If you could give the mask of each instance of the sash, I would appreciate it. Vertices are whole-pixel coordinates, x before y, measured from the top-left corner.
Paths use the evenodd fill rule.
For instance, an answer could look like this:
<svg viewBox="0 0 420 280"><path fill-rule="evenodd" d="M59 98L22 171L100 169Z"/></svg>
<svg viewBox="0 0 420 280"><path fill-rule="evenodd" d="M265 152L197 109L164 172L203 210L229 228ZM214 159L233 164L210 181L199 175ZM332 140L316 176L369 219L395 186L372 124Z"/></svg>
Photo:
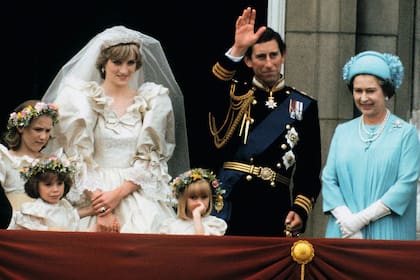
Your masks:
<svg viewBox="0 0 420 280"><path fill-rule="evenodd" d="M302 114L307 109L311 99L299 96L293 90L290 95L271 113L256 127L251 132L249 135L247 144L242 144L238 149L235 158L249 158L252 156L258 155L265 151L284 131L286 129L286 125L291 123L291 120L289 112L289 104L291 99L294 99L303 103L303 107Z"/></svg>
<svg viewBox="0 0 420 280"><path fill-rule="evenodd" d="M233 161L240 159L249 158L253 156L258 155L265 151L284 131L287 125L296 122L290 117L289 106L290 100L294 99L303 103L302 114L309 107L310 99L298 94L291 89L291 92L285 100L256 127L249 133L247 144L241 144L236 153ZM225 197L228 197L233 187L245 172L234 170L221 168L218 173L218 177L222 183L222 187L226 190ZM214 211L212 214L225 220L229 220L231 208L230 202L226 200L224 208L218 213Z"/></svg>

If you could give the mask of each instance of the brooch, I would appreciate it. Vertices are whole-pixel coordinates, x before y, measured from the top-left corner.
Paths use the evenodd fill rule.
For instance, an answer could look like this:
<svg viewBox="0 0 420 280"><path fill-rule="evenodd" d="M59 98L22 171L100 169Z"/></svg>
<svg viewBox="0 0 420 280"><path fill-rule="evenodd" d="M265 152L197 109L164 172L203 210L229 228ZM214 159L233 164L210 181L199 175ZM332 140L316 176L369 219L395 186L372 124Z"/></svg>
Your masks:
<svg viewBox="0 0 420 280"><path fill-rule="evenodd" d="M401 128L402 127L402 123L398 120L397 120L393 122L393 128Z"/></svg>
<svg viewBox="0 0 420 280"><path fill-rule="evenodd" d="M292 149L295 145L296 145L299 140L299 137L297 132L293 126L292 128L288 130L287 135L286 133L285 137L287 141L287 142Z"/></svg>

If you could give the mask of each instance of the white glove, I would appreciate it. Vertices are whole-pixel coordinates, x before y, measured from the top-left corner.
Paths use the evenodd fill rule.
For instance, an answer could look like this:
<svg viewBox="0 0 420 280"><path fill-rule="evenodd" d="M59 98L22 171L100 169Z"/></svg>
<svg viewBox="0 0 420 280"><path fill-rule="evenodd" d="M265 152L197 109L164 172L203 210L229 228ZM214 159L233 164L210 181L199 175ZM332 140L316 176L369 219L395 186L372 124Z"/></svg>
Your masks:
<svg viewBox="0 0 420 280"><path fill-rule="evenodd" d="M365 209L359 212L365 219L369 220L369 222L372 222L377 220L383 217L391 214L391 212L390 208L385 205L381 200L378 200Z"/></svg>
<svg viewBox="0 0 420 280"><path fill-rule="evenodd" d="M363 210L355 214L353 214L341 220L337 220L340 226L340 230L342 231L344 239L345 238L349 237L359 231L365 226L372 222L377 220L387 215L392 214L389 208L379 200Z"/></svg>
<svg viewBox="0 0 420 280"><path fill-rule="evenodd" d="M341 221L345 220L352 216L352 213L348 207L344 205L335 208L331 211L332 215L337 219L336 223L340 225L340 228L343 238L349 238L360 239L364 238L360 230L357 231L353 233L348 230L347 228L343 228L341 225Z"/></svg>
<svg viewBox="0 0 420 280"><path fill-rule="evenodd" d="M337 220L338 225L339 224L341 232L342 232L343 238L350 238L350 236L358 232L360 232L361 228L365 226L368 222L362 217L359 216L360 212L351 215L341 220Z"/></svg>
<svg viewBox="0 0 420 280"><path fill-rule="evenodd" d="M352 213L348 207L344 205L340 206L339 206L333 209L331 212L333 215L337 220L341 220L348 216L352 215Z"/></svg>
<svg viewBox="0 0 420 280"><path fill-rule="evenodd" d="M346 235L345 237L343 234L343 238L358 239L363 239L363 235L361 231L360 230L355 233L348 236Z"/></svg>

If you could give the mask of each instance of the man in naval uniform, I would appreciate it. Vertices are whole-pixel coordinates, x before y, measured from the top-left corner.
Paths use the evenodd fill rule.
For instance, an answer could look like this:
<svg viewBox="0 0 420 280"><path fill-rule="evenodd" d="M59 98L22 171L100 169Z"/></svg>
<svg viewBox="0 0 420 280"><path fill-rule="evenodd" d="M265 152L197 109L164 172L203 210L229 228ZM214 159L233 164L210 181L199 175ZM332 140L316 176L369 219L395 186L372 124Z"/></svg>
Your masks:
<svg viewBox="0 0 420 280"><path fill-rule="evenodd" d="M320 177L321 155L320 133L317 101L303 93L285 84L284 78L280 71L285 60L286 46L279 34L265 25L254 32L256 13L254 9L246 8L236 22L234 45L219 59L212 69L214 80L211 84L212 98L217 101L217 108L209 114L209 128L213 138L217 153L218 164L217 174L225 191L225 205L222 211L212 213L226 220L228 224L227 235L267 236L281 236L294 237L304 232L307 220L321 189ZM225 94L223 99L214 95Z"/></svg>

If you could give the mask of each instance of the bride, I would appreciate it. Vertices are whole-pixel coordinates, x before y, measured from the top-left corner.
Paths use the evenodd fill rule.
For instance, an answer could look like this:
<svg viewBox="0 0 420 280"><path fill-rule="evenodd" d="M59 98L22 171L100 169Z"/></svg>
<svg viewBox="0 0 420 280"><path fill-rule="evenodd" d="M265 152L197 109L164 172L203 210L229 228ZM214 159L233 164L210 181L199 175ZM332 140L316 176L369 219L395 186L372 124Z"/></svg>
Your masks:
<svg viewBox="0 0 420 280"><path fill-rule="evenodd" d="M84 218L82 229L87 229L98 219L98 223L109 223L113 214L121 224L121 232L142 233L155 233L160 226L160 222L175 215L168 182L171 178L168 169L168 163L177 147L177 168L188 166L187 152L182 152L186 147L185 133L180 135L176 143L175 127L180 128L180 133L185 132L185 122L183 112L182 94L174 78L158 41L148 36L122 26L115 26L104 31L96 36L62 68L45 94L42 100L53 100L59 106L60 122L54 130L51 142L64 148L68 156L73 157L78 163L78 173L75 187L66 197L78 207L92 202L98 216Z"/></svg>

